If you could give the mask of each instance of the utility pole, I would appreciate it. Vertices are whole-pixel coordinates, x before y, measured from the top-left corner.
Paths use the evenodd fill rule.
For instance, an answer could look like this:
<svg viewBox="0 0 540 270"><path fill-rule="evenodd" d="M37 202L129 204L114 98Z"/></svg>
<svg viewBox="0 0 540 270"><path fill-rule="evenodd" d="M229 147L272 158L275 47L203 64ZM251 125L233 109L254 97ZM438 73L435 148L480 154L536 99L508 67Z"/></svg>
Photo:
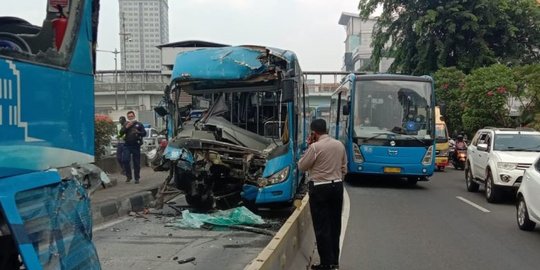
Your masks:
<svg viewBox="0 0 540 270"><path fill-rule="evenodd" d="M113 51L114 56L115 66L115 110L118 111L118 80L117 63L117 54L120 53L115 47L114 53Z"/></svg>
<svg viewBox="0 0 540 270"><path fill-rule="evenodd" d="M124 74L124 109L126 109L127 105L127 62L126 51L127 53L126 45L126 41L128 38L130 34L125 32L125 15L123 11L121 15L122 19L122 31L118 34L121 36L123 49L122 54L123 54Z"/></svg>
<svg viewBox="0 0 540 270"><path fill-rule="evenodd" d="M118 111L118 79L117 60L117 54L121 53L115 47L115 50L114 51L104 50L97 50L95 51L104 52L114 53L115 69L114 75L115 87L114 86L115 93L115 110Z"/></svg>

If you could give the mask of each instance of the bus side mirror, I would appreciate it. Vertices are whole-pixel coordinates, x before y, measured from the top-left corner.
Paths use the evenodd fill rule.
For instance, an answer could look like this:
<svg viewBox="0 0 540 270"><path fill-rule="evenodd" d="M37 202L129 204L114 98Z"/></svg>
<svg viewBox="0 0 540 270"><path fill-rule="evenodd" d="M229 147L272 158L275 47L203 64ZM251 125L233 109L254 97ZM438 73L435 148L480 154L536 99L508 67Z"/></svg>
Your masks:
<svg viewBox="0 0 540 270"><path fill-rule="evenodd" d="M295 94L294 93L295 80L293 79L284 79L282 82L282 100L284 103L289 102L293 102Z"/></svg>
<svg viewBox="0 0 540 270"><path fill-rule="evenodd" d="M447 110L446 104L443 103L441 104L440 105L441 118L444 118L445 114L446 116ZM444 121L444 119L440 119L443 121Z"/></svg>
<svg viewBox="0 0 540 270"><path fill-rule="evenodd" d="M350 107L348 103L347 102L344 106L343 104L342 110L342 114L345 115L349 115L350 111Z"/></svg>
<svg viewBox="0 0 540 270"><path fill-rule="evenodd" d="M167 115L168 113L167 109L164 107L162 106L158 106L154 108L154 110L159 116L163 117Z"/></svg>

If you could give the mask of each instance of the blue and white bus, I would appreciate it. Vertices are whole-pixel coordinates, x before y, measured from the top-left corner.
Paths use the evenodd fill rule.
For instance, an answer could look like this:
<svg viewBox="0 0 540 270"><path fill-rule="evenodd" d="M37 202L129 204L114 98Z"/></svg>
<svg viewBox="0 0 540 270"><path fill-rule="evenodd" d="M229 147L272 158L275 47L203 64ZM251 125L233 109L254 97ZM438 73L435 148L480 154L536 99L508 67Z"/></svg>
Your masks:
<svg viewBox="0 0 540 270"><path fill-rule="evenodd" d="M95 53L99 0L67 0L63 1L43 0L41 4L42 12L34 12L33 5L23 1L3 2L0 12L0 269L20 269L100 269L97 253L92 241L92 216L88 194L71 172L73 163L86 164L94 161L94 87ZM28 14L43 14L38 26L14 15L14 5L27 10Z"/></svg>
<svg viewBox="0 0 540 270"><path fill-rule="evenodd" d="M240 200L257 205L292 203L298 190L302 175L296 164L302 149L306 147L306 106L304 78L295 54L290 51L258 46L225 46L216 48L201 49L178 54L172 73L172 81L165 93L166 114L169 142L164 156L175 163L171 168L176 186L185 192L188 203L196 207L209 208L222 201L227 206ZM179 98L182 91L192 95L195 103L210 104L203 116L193 124L183 125L181 119L185 109L180 107Z"/></svg>
<svg viewBox="0 0 540 270"><path fill-rule="evenodd" d="M337 90L332 94L329 133L344 143L348 156L348 181L356 174L381 175L388 175L400 177L406 177L409 183L414 184L418 181L427 181L434 171L435 133L435 104L433 80L427 76L415 76L380 74L368 75L359 75L349 74L343 81Z"/></svg>

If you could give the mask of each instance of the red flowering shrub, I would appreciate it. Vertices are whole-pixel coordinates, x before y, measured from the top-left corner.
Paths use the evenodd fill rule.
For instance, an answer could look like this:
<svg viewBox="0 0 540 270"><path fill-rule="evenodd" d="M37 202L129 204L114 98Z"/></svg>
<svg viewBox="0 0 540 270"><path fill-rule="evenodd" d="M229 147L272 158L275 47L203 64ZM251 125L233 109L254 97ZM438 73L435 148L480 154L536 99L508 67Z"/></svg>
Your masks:
<svg viewBox="0 0 540 270"><path fill-rule="evenodd" d="M115 134L115 126L111 118L106 115L96 114L95 117L95 144L94 142L95 159L98 160L102 158L106 153L106 148L110 145L111 141L111 136Z"/></svg>

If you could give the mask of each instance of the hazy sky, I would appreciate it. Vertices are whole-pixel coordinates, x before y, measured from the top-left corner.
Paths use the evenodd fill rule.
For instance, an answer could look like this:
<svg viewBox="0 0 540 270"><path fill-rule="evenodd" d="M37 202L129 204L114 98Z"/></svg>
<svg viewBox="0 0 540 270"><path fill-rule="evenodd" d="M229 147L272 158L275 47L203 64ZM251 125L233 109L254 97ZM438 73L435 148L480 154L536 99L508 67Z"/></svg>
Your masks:
<svg viewBox="0 0 540 270"><path fill-rule="evenodd" d="M343 60L345 33L344 27L337 23L342 12L357 13L358 0L199 0L169 0L169 42L173 42L185 40L201 40L234 45L250 44L255 45L265 45L294 51L298 56L302 69L308 71L328 71L341 69ZM98 39L98 50L109 50L120 49L119 40L119 17L118 13L119 5L117 0L101 0L101 4ZM24 18L34 24L41 25L44 15L46 0L23 0L10 2L9 9L11 14L7 13L7 7L0 9L0 16L16 16ZM114 57L112 53L98 52L97 69L114 69Z"/></svg>

